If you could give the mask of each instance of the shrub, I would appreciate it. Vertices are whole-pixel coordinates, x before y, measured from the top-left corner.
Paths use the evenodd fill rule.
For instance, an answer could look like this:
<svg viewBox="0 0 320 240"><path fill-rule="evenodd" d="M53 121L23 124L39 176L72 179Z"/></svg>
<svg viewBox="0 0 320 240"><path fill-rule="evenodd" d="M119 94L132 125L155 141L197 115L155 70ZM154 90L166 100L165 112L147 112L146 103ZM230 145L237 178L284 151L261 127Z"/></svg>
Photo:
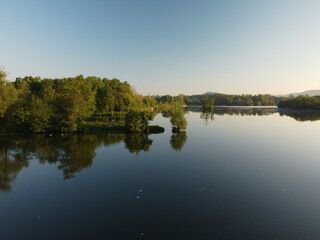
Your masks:
<svg viewBox="0 0 320 240"><path fill-rule="evenodd" d="M127 112L125 116L125 125L127 130L131 132L148 132L149 128L149 121L153 119L153 115L149 112L145 111L139 111L131 110Z"/></svg>

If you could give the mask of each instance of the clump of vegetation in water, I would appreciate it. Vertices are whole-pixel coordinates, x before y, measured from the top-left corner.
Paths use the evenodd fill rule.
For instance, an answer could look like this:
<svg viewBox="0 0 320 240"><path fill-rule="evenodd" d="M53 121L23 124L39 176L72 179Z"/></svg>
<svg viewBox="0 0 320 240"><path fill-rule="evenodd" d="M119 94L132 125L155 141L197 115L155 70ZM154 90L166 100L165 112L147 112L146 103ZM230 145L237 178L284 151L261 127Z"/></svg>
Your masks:
<svg viewBox="0 0 320 240"><path fill-rule="evenodd" d="M154 126L149 126L149 121L153 120L155 114L151 112L145 111L144 111L131 110L126 113L125 118L125 127L127 131L131 132L135 132L156 133L160 133L164 132L164 128L156 125Z"/></svg>
<svg viewBox="0 0 320 240"><path fill-rule="evenodd" d="M128 131L133 132L148 132L149 128L149 121L151 121L152 120L154 116L153 117L152 113L145 111L139 111L131 110L127 112L125 116L125 126Z"/></svg>
<svg viewBox="0 0 320 240"><path fill-rule="evenodd" d="M212 97L206 96L202 101L202 105L204 110L206 111L214 109L213 108L213 106L215 102L215 99Z"/></svg>
<svg viewBox="0 0 320 240"><path fill-rule="evenodd" d="M187 121L185 117L184 118L184 113L182 108L180 108L176 107L178 108L173 108L170 112L170 121L172 125L172 132L180 132L181 130L185 130L187 127Z"/></svg>

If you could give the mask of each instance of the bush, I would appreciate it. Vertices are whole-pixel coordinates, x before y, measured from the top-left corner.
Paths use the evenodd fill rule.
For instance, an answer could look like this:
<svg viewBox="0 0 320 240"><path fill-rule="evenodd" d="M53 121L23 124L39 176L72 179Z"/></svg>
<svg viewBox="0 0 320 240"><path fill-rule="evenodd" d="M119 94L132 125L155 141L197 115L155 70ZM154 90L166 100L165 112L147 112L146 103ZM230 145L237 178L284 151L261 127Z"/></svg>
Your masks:
<svg viewBox="0 0 320 240"><path fill-rule="evenodd" d="M149 121L153 119L153 115L149 112L145 111L139 111L131 110L127 112L125 116L125 126L128 131L133 132L148 132L149 128Z"/></svg>
<svg viewBox="0 0 320 240"><path fill-rule="evenodd" d="M184 116L183 109L181 108L174 108L176 109L172 109L170 115L171 117L170 121L172 125L172 131L175 132L180 132L180 130L185 130L187 127L187 121L185 117Z"/></svg>

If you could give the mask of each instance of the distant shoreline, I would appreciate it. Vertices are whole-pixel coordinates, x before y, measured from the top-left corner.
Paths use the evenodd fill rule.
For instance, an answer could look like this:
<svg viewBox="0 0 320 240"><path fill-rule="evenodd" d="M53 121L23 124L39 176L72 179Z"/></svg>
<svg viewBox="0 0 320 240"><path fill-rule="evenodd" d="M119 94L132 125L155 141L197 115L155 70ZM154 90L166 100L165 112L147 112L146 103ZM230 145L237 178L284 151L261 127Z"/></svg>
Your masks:
<svg viewBox="0 0 320 240"><path fill-rule="evenodd" d="M246 105L242 106L240 106L234 105L236 106L224 105L215 105L214 104L213 109L216 108L242 108L244 109L249 108L247 109L254 108L279 108L276 106L244 106ZM195 106L188 105L184 107L187 107L185 108L196 107L203 108L203 107L199 105Z"/></svg>
<svg viewBox="0 0 320 240"><path fill-rule="evenodd" d="M222 109L226 108L233 109L273 109L278 111L276 112L302 112L300 113L307 112L311 112L320 113L320 110L308 109L303 109L285 108L280 108L277 106L236 106L220 105L216 105L218 106L213 106L213 109ZM184 106L187 108L204 108L201 106Z"/></svg>

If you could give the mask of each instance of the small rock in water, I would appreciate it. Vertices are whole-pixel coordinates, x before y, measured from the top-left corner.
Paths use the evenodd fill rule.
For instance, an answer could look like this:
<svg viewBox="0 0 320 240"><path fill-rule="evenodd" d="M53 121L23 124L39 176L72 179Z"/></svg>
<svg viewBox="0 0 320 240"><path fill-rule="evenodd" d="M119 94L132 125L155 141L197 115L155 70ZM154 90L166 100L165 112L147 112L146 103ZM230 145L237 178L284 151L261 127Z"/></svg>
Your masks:
<svg viewBox="0 0 320 240"><path fill-rule="evenodd" d="M143 190L139 190L139 192L143 192Z"/></svg>
<svg viewBox="0 0 320 240"><path fill-rule="evenodd" d="M136 196L137 199L141 198L139 197L141 196Z"/></svg>
<svg viewBox="0 0 320 240"><path fill-rule="evenodd" d="M283 188L282 191L286 192L288 190L285 188Z"/></svg>
<svg viewBox="0 0 320 240"><path fill-rule="evenodd" d="M144 236L144 233L140 233L141 236Z"/></svg>

